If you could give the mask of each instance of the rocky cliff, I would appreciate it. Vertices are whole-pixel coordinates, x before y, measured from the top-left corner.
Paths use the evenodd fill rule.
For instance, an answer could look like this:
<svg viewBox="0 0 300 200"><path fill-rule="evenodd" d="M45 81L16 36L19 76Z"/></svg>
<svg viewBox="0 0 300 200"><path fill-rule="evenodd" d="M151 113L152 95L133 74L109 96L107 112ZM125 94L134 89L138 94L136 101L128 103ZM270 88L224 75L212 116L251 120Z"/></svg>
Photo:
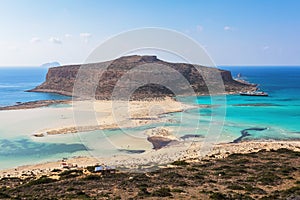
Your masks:
<svg viewBox="0 0 300 200"><path fill-rule="evenodd" d="M174 95L173 90L164 86L176 85L176 87L181 89L176 92L182 95L188 94L184 84L179 80L180 78L178 74L182 75L197 95L209 94L209 89L221 87L222 83L214 78L217 74L221 74L225 88L226 93L235 93L243 91L255 90L255 85L251 85L235 81L232 77L230 71L223 70L201 66L199 66L201 73L196 69L194 65L183 63L171 63L160 60L155 56L125 56L108 62L79 65L74 65L55 67L49 69L44 83L29 91L32 92L49 92L72 96L74 84L80 69L81 70L84 66L85 71L80 71L81 75L85 74L87 77L82 84L82 91L89 90L91 89L92 82L96 80L98 84L95 90L95 95L97 99L110 99L116 84L122 78L124 91L128 85L132 84L133 80L141 80L149 78L149 76L158 77L157 84L155 79L152 82L136 89L132 95L132 98L140 99ZM129 73L138 66L142 66L146 64L148 71L146 72L142 71L133 73ZM168 73L157 71L158 66L166 66L173 70L172 72ZM165 81L163 85L161 81L162 76ZM209 80L210 87L207 87L207 80ZM109 66L104 70L105 65Z"/></svg>

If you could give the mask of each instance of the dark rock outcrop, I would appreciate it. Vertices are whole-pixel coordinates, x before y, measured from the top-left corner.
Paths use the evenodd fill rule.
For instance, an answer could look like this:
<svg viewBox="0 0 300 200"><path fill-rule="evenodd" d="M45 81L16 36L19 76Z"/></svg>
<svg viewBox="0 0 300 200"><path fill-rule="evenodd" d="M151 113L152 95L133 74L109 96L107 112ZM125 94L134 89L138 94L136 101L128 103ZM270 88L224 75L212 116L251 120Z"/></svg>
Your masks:
<svg viewBox="0 0 300 200"><path fill-rule="evenodd" d="M178 72L186 79L193 90L198 95L210 94L205 80L210 80L210 86L216 88L221 87L220 82L214 80L216 73L221 74L225 87L226 93L235 93L245 91L254 90L256 86L254 85L238 82L233 79L230 71L200 66L201 72L200 74L193 64L179 63L171 63L160 60L155 56L125 56L112 61L100 63L54 67L49 69L44 83L29 91L32 92L51 92L70 96L72 95L75 81L81 66L86 69L85 74L87 78L82 85L82 92L90 90L93 80L97 80L98 82L97 88L95 88L95 95L97 99L111 99L112 94L116 84L126 74L128 79L124 79L122 86L124 89L131 84L133 79L141 79L149 77L148 74L152 72L150 68L148 72L141 72L132 74L128 73L137 66L140 66L144 64L156 66L161 65L167 66L175 72L158 74L158 78L163 77L166 82L166 85L172 85L176 84L177 89L181 87L179 78L176 74ZM167 96L174 96L173 91L161 84L155 84L155 79L153 82L137 88L131 98L140 99ZM182 95L187 94L187 90L183 84L181 90L178 92ZM104 66L109 63L108 68L104 70Z"/></svg>
<svg viewBox="0 0 300 200"><path fill-rule="evenodd" d="M147 140L152 143L153 147L153 149L157 150L162 148L168 145L172 142L176 142L176 140L173 140L169 138L160 136L150 136L152 137L148 137Z"/></svg>

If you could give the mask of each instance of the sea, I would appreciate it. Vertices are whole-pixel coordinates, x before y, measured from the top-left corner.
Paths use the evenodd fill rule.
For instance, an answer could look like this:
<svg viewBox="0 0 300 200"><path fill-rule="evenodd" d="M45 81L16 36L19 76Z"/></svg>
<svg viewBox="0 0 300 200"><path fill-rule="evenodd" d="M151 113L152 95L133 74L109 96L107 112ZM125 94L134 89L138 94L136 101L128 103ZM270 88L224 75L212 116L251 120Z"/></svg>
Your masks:
<svg viewBox="0 0 300 200"><path fill-rule="evenodd" d="M186 97L180 97L179 100L192 105L199 105L200 108L192 109L179 113L166 114L164 117L169 119L169 123L147 125L126 130L128 132L136 133L143 132L151 128L162 126L171 127L179 136L194 135L199 135L205 138L211 133L210 129L215 131L213 139L217 142L235 142L239 137L241 141L246 140L300 140L300 67L280 66L273 67L271 66L220 66L219 68L231 71L233 78L241 73L241 78L247 82L259 84L259 88L270 95L267 97L257 97L234 95L226 95L221 97L226 99L221 105L213 105L212 96ZM50 143L47 139L39 140L32 138L31 133L23 133L7 132L2 126L0 121L0 169L15 167L21 165L61 159L63 157L90 155L87 149L96 149L100 157L102 152L106 155L114 155L119 153L116 149L110 151L106 149L100 149L104 146L104 143L96 148L92 143L100 136L97 131L86 133L78 140L71 139L67 141L69 136L62 136L66 139L57 141L53 140ZM40 100L57 99L70 99L70 97L48 93L34 93L25 91L35 87L40 84L45 80L47 69L35 67L0 67L0 106L5 106L14 105L18 102L24 102ZM124 133L124 130L115 129L104 131L106 135L114 135L108 143L113 143L115 138ZM245 137L240 138L244 131L248 132Z"/></svg>
<svg viewBox="0 0 300 200"><path fill-rule="evenodd" d="M51 99L58 100L68 98L68 97L56 94L46 93L38 93L26 92L26 91L34 88L38 85L45 81L46 75L48 68L32 67L0 67L0 107L5 106L13 105L19 102L25 102L39 100L46 100Z"/></svg>

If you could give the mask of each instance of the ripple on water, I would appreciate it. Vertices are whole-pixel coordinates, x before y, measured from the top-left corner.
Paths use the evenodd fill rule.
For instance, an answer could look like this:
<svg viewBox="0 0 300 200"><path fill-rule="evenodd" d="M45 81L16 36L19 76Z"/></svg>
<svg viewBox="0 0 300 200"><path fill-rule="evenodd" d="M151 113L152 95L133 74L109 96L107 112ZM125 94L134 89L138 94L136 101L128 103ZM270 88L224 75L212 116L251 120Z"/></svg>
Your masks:
<svg viewBox="0 0 300 200"><path fill-rule="evenodd" d="M234 104L231 106L242 106L240 107L244 106L248 106L261 107L276 106L282 106L282 105L271 103L244 103L246 104L242 103L244 104Z"/></svg>
<svg viewBox="0 0 300 200"><path fill-rule="evenodd" d="M81 144L75 144L53 143L44 143L34 142L28 139L23 138L25 139L17 139L13 140L3 139L0 140L0 156L12 156L16 157L23 156L32 156L51 155L63 153L74 153L74 152L86 150L85 146Z"/></svg>

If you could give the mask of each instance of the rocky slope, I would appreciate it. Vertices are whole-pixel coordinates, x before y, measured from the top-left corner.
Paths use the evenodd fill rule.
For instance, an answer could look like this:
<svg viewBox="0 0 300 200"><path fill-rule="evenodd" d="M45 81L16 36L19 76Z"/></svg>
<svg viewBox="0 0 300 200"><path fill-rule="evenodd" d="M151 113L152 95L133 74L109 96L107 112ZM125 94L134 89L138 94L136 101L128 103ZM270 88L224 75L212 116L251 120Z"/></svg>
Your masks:
<svg viewBox="0 0 300 200"><path fill-rule="evenodd" d="M33 173L28 176L25 173L23 178L10 177L8 176L0 179L0 199L104 199L130 199L134 200L143 199L156 200L167 199L183 199L242 200L252 200L256 199L265 200L285 199L290 200L298 200L300 196L300 153L286 149L271 150L267 151L263 149L256 153L242 154L233 154L223 159L210 160L208 159L197 162L175 161L170 165L155 171L142 173L124 172L120 171L114 174L106 173L101 174L94 172L95 166L89 166L84 169L81 168L68 170L66 169L55 169L46 176L37 176Z"/></svg>
<svg viewBox="0 0 300 200"><path fill-rule="evenodd" d="M232 77L229 71L201 66L200 65L201 75L193 65L184 63L171 63L160 60L155 56L125 56L108 62L80 65L74 65L55 67L49 69L44 83L29 91L32 92L52 92L71 96L76 78L81 67L85 68L84 72L80 71L81 75L85 75L86 77L81 87L82 92L91 90L91 85L94 80L98 81L97 87L95 90L95 95L97 99L110 99L113 91L117 82L126 74L127 78L123 80L122 86L125 91L127 86L132 86L133 79L143 80L148 78L154 82L145 85L136 89L131 98L140 99L174 95L173 90L160 85L176 85L177 89L181 88L177 91L177 95L189 95L186 87L177 74L179 72L187 81L197 95L209 94L209 92L205 82L207 79L212 80L208 83L214 88L221 87L219 82L215 80L215 74L221 74L225 87L226 93L236 93L242 91L255 90L255 85L251 85L235 81ZM169 67L173 71L170 73L159 72L156 70L157 76L157 80L153 79L153 70L158 69L156 67L161 65ZM142 66L146 64L148 67L149 71L141 71L130 74L130 72L138 66ZM164 84L155 84L155 82L159 83L163 77L165 81ZM102 68L109 63L109 67L105 70Z"/></svg>

